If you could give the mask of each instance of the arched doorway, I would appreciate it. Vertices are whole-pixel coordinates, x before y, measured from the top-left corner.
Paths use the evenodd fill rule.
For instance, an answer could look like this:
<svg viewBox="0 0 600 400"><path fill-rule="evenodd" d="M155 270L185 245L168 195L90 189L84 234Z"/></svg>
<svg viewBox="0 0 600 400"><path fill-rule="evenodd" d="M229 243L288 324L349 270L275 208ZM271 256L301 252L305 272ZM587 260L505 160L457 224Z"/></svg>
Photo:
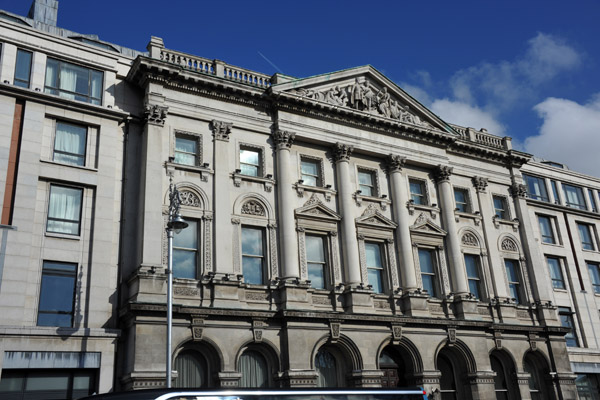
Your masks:
<svg viewBox="0 0 600 400"><path fill-rule="evenodd" d="M436 361L436 365L441 374L440 381L441 400L472 400L471 391L467 377L468 370L467 363L461 351L457 350L455 345L451 347L447 346L439 351Z"/></svg>
<svg viewBox="0 0 600 400"><path fill-rule="evenodd" d="M555 400L554 393L552 389L553 386L550 377L550 370L547 362L543 356L539 353L530 351L524 356L523 367L524 371L530 374L529 381L529 389L532 400Z"/></svg>
<svg viewBox="0 0 600 400"><path fill-rule="evenodd" d="M494 388L497 400L520 400L520 395L518 389L518 385L514 363L509 355L502 351L495 350L490 355L491 368L497 374L494 378Z"/></svg>
<svg viewBox="0 0 600 400"><path fill-rule="evenodd" d="M342 353L336 348L333 346L327 345L320 348L315 357L314 364L317 375L317 387L344 387L348 386L346 380L346 366L352 364L349 364Z"/></svg>
<svg viewBox="0 0 600 400"><path fill-rule="evenodd" d="M265 388L269 387L269 368L268 363L263 354L256 350L247 350L240 356L239 363L239 370L242 374L240 382L240 387L245 388Z"/></svg>
<svg viewBox="0 0 600 400"><path fill-rule="evenodd" d="M209 372L207 360L205 358L201 353L193 350L183 350L176 358L174 364L174 368L177 372L177 376L174 382L174 387L183 388L204 388L209 386Z"/></svg>
<svg viewBox="0 0 600 400"><path fill-rule="evenodd" d="M385 388L415 386L414 377L414 370L412 357L406 350L399 346L387 345L382 351L379 358L379 369L383 371L382 382L382 387Z"/></svg>

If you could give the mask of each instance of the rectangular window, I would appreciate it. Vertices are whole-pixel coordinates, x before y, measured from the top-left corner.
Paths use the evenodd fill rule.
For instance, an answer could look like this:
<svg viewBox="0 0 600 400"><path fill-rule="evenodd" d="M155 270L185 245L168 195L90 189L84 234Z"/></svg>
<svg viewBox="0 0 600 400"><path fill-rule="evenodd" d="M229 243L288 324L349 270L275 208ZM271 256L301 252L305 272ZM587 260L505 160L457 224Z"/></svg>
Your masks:
<svg viewBox="0 0 600 400"><path fill-rule="evenodd" d="M38 326L72 327L73 323L73 316L75 289L75 285L77 273L77 264L44 261L43 265L37 323Z"/></svg>
<svg viewBox="0 0 600 400"><path fill-rule="evenodd" d="M83 126L57 121L56 124L56 132L54 145L53 160L62 163L71 165L84 166L85 164L87 137L87 128Z"/></svg>
<svg viewBox="0 0 600 400"><path fill-rule="evenodd" d="M479 262L479 257L475 255L469 254L465 254L464 257L468 280L469 290L476 298L481 299L483 293L482 289Z"/></svg>
<svg viewBox="0 0 600 400"><path fill-rule="evenodd" d="M595 250L596 247L594 241L594 237L592 231L593 228L590 225L582 223L577 223L580 238L582 245L583 250Z"/></svg>
<svg viewBox="0 0 600 400"><path fill-rule="evenodd" d="M515 300L516 304L522 304L521 287L521 282L519 268L519 261L505 259L505 267L507 275L509 286L509 290L510 294Z"/></svg>
<svg viewBox="0 0 600 400"><path fill-rule="evenodd" d="M593 191L592 189L588 189L588 193L589 197L591 211L594 212L598 212L598 210L597 205L595 200Z"/></svg>
<svg viewBox="0 0 600 400"><path fill-rule="evenodd" d="M561 204L561 202L558 189L557 182L553 180L550 181L555 203L556 204Z"/></svg>
<svg viewBox="0 0 600 400"><path fill-rule="evenodd" d="M175 135L175 141L174 162L178 164L192 166L199 166L199 151L198 138L190 136L182 135Z"/></svg>
<svg viewBox="0 0 600 400"><path fill-rule="evenodd" d="M573 317L573 313L569 307L558 307L559 316L562 326L566 327L571 329L571 331L565 335L566 345L569 347L579 347L576 331Z"/></svg>
<svg viewBox="0 0 600 400"><path fill-rule="evenodd" d="M306 235L305 237L307 265L308 269L308 276L311 283L311 287L318 289L325 289L327 284L327 267L324 236Z"/></svg>
<svg viewBox="0 0 600 400"><path fill-rule="evenodd" d="M99 375L99 370L90 368L83 369L64 369L60 368L38 369L29 368L27 369L3 369L0 384L0 398L7 399L77 399L91 395L97 391L96 377ZM56 355L61 355L57 351Z"/></svg>
<svg viewBox="0 0 600 400"><path fill-rule="evenodd" d="M423 249L419 249L418 251L420 270L421 268L421 274L423 285L423 289L426 290L430 297L438 297L438 293L437 289L436 278L435 255L433 250Z"/></svg>
<svg viewBox="0 0 600 400"><path fill-rule="evenodd" d="M244 281L249 284L264 284L264 234L262 228L246 227L242 227L242 264Z"/></svg>
<svg viewBox="0 0 600 400"><path fill-rule="evenodd" d="M257 149L253 148L241 147L240 150L240 164L241 174L249 176L257 177L261 175L261 152Z"/></svg>
<svg viewBox="0 0 600 400"><path fill-rule="evenodd" d="M196 220L186 220L188 227L180 231L174 233L173 242L173 278L180 278L197 279L198 251L198 225Z"/></svg>
<svg viewBox="0 0 600 400"><path fill-rule="evenodd" d="M457 211L466 213L471 211L470 208L469 202L468 191L465 189L454 188L454 192L455 202Z"/></svg>
<svg viewBox="0 0 600 400"><path fill-rule="evenodd" d="M508 210L507 205L506 198L501 196L493 196L493 201L494 209L496 217L503 220L507 220L508 218Z"/></svg>
<svg viewBox="0 0 600 400"><path fill-rule="evenodd" d="M50 185L50 191L47 227L47 232L59 233L73 235L79 235L82 203L83 190L79 188L68 187L56 185Z"/></svg>
<svg viewBox="0 0 600 400"><path fill-rule="evenodd" d="M566 288L562 272L561 263L560 258L547 256L546 258L549 270L553 288L558 289L564 289Z"/></svg>
<svg viewBox="0 0 600 400"><path fill-rule="evenodd" d="M546 189L545 180L542 178L527 175L523 174L523 178L525 183L527 187L527 193L529 198L543 201L548 202L549 200L548 194Z"/></svg>
<svg viewBox="0 0 600 400"><path fill-rule="evenodd" d="M565 197L565 204L569 207L575 208L583 210L586 210L585 200L582 188L573 185L563 184L562 186Z"/></svg>
<svg viewBox="0 0 600 400"><path fill-rule="evenodd" d="M14 85L25 88L29 88L30 84L31 67L32 59L32 53L21 49L18 49L17 51L15 72L14 79Z"/></svg>
<svg viewBox="0 0 600 400"><path fill-rule="evenodd" d="M361 191L361 195L366 196L377 196L378 192L376 184L376 179L374 171L363 170L359 169L358 171L359 189Z"/></svg>
<svg viewBox="0 0 600 400"><path fill-rule="evenodd" d="M46 66L45 85L45 92L69 99L87 102L93 104L100 105L102 100L103 80L103 72L83 67L56 59L48 58Z"/></svg>
<svg viewBox="0 0 600 400"><path fill-rule="evenodd" d="M594 293L599 294L600 294L600 264L592 262L586 262L590 276L594 292Z"/></svg>
<svg viewBox="0 0 600 400"><path fill-rule="evenodd" d="M554 221L552 217L538 215L538 219L540 228L541 237L543 243L552 244L556 244L556 240L554 232Z"/></svg>
<svg viewBox="0 0 600 400"><path fill-rule="evenodd" d="M303 184L308 186L319 187L323 186L322 182L320 162L319 160L301 157L301 177Z"/></svg>
<svg viewBox="0 0 600 400"><path fill-rule="evenodd" d="M425 182L423 181L413 179L409 179L409 183L411 199L415 205L427 205L427 202L425 186Z"/></svg>
<svg viewBox="0 0 600 400"><path fill-rule="evenodd" d="M365 243L366 267L367 265L368 283L372 286L374 293L384 293L383 272L383 263L381 251L381 246L377 243L369 243Z"/></svg>

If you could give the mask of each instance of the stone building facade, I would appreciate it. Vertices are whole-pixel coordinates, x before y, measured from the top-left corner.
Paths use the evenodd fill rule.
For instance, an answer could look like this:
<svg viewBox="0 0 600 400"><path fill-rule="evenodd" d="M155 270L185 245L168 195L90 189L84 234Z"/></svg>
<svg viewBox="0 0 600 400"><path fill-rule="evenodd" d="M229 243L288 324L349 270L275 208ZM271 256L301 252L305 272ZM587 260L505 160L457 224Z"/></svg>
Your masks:
<svg viewBox="0 0 600 400"><path fill-rule="evenodd" d="M174 238L174 314L172 355L176 386L230 387L423 386L432 399L568 399L597 397L599 343L600 248L597 235L600 180L531 159L531 155L512 149L511 140L445 122L374 68L367 66L301 79L279 74L271 76L165 48L161 38L152 37L145 54L56 28L51 22L0 13L1 66L0 71L0 141L2 221L0 257L0 306L5 317L0 324L0 393L16 392L16 381L62 373L69 382L88 382L87 392L162 387L165 383L167 223L170 184L181 192L181 214L189 225ZM68 84L70 75L88 72L87 94ZM37 0L34 4L51 6L54 2ZM30 59L28 75L21 67ZM54 72L66 85L53 81ZM75 397L73 384L66 398Z"/></svg>

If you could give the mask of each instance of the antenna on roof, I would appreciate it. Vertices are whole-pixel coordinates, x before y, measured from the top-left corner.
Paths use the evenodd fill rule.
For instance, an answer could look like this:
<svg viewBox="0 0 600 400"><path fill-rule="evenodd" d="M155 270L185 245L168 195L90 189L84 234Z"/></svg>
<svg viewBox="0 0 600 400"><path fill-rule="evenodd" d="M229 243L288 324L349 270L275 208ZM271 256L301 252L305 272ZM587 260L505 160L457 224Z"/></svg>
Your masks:
<svg viewBox="0 0 600 400"><path fill-rule="evenodd" d="M259 51L257 51L258 54L274 68L280 73L283 74L283 73L279 67L278 67L265 56Z"/></svg>

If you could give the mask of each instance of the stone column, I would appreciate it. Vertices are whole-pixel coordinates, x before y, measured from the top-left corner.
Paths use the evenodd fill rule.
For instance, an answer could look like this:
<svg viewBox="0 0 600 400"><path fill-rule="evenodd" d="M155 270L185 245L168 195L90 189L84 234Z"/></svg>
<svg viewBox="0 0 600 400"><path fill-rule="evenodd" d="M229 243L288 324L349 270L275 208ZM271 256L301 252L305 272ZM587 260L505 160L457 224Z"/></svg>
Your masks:
<svg viewBox="0 0 600 400"><path fill-rule="evenodd" d="M230 193L229 140L233 124L215 120L211 121L211 128L213 132L214 156L213 164L214 168L214 185L213 189L214 197L214 226L215 242L219 244L214 247L214 266L216 274L232 274L234 263L232 257L239 257L239 254L233 254L232 246L232 242L227 239L232 238L232 228L230 200Z"/></svg>
<svg viewBox="0 0 600 400"><path fill-rule="evenodd" d="M166 157L158 162L155 157L164 157L168 151L163 148L163 136L164 126L168 111L168 107L160 104L147 104L145 113L146 124L144 128L143 145L143 157L142 176L140 181L143 205L144 221L142 236L142 255L141 266L150 268L162 266L163 234L165 227L165 222L161 213L165 188L162 184L165 173L163 162L166 161Z"/></svg>
<svg viewBox="0 0 600 400"><path fill-rule="evenodd" d="M406 159L397 155L390 154L388 158L388 170L391 182L392 206L393 210L394 220L398 225L396 229L397 247L399 258L400 270L402 282L402 288L405 293L412 292L418 287L414 260L411 241L409 214L406 204L409 200L407 191L406 178L402 173L402 167L404 166Z"/></svg>
<svg viewBox="0 0 600 400"><path fill-rule="evenodd" d="M352 181L350 177L350 172L349 159L354 147L337 142L333 149L333 152L336 163L339 205L342 218L341 224L342 226L342 253L345 269L346 285L351 286L357 286L362 282L359 258L358 244L353 213L354 206L352 196Z"/></svg>
<svg viewBox="0 0 600 400"><path fill-rule="evenodd" d="M280 228L281 258L282 263L281 272L281 278L286 279L295 278L299 278L298 247L298 241L295 226L294 207L292 170L290 163L290 149L295 138L294 134L286 131L276 130L273 134L273 139L276 145L277 157L277 172L276 176L278 193L278 219Z"/></svg>
<svg viewBox="0 0 600 400"><path fill-rule="evenodd" d="M530 221L526 198L527 192L526 186L516 182L522 182L522 178L517 171L511 171L513 174L513 183L510 188L510 193L513 198L515 207L516 215L520 223L521 240L526 258L526 264L529 271L529 275L533 298L538 310L538 318L542 321L555 325L559 323L550 300L552 297L551 290L552 286L550 281L545 258L541 250L541 246L536 241L533 229L533 223L538 223ZM525 279L523 284L526 284Z"/></svg>
<svg viewBox="0 0 600 400"><path fill-rule="evenodd" d="M449 264L452 274L453 290L455 294L461 297L469 293L460 242L457 231L454 209L454 196L452 186L450 183L450 176L454 168L446 166L440 165L436 168L434 176L440 190L441 204L441 213L447 233L447 244Z"/></svg>

